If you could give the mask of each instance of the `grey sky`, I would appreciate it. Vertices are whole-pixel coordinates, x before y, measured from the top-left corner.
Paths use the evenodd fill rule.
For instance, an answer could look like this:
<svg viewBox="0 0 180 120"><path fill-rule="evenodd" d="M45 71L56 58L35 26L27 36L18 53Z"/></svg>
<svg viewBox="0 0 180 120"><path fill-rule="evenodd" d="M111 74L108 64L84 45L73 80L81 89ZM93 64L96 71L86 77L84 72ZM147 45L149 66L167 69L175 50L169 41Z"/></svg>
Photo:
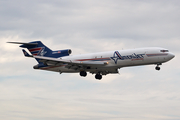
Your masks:
<svg viewBox="0 0 180 120"><path fill-rule="evenodd" d="M180 28L180 0L150 0L93 0L89 1L81 0L33 0L29 1L19 0L0 0L0 56L0 118L4 120L69 120L100 119L117 120L121 119L126 120L176 120L180 119L180 70L179 62ZM131 68L124 68L120 69L120 75L110 75L104 76L102 80L98 81L94 79L94 75L89 74L85 79L76 74L64 74L60 75L57 73L33 70L32 66L37 64L35 60L26 58L23 55L20 48L16 45L7 44L6 41L14 41L29 42L35 40L40 40L49 47L54 50L59 49L65 49L69 48L73 50L73 55L78 54L103 51L153 46L167 48L177 56L173 60L161 66L161 71L155 71L154 66L143 66Z"/></svg>

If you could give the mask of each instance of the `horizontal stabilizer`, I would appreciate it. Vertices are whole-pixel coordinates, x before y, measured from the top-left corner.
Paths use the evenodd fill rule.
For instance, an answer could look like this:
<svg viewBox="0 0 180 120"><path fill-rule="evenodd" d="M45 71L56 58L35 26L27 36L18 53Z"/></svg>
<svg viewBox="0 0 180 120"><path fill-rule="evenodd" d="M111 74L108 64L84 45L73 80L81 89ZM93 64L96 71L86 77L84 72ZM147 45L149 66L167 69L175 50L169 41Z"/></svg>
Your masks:
<svg viewBox="0 0 180 120"><path fill-rule="evenodd" d="M31 45L38 45L38 43L29 43L17 42L8 42L6 43L18 44Z"/></svg>
<svg viewBox="0 0 180 120"><path fill-rule="evenodd" d="M33 56L28 54L23 48L22 50L25 57L33 57Z"/></svg>

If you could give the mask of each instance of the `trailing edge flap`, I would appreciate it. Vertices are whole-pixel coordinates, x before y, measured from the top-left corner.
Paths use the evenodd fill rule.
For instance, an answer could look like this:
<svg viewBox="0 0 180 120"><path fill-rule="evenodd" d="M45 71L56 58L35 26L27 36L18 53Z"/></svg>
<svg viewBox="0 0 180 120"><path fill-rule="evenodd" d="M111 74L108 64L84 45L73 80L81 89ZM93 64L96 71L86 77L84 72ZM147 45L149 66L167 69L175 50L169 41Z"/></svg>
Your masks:
<svg viewBox="0 0 180 120"><path fill-rule="evenodd" d="M48 64L52 64L57 65L55 64L60 63L72 65L87 65L92 66L90 65L94 66L92 65L99 66L103 66L108 64L108 62L94 61L95 62L85 61L81 62L83 61L76 61L66 60L54 58L48 57L36 56L32 56L35 58L41 60L39 61L47 64L50 63Z"/></svg>
<svg viewBox="0 0 180 120"><path fill-rule="evenodd" d="M28 54L23 48L22 50L25 57L33 57L33 56Z"/></svg>

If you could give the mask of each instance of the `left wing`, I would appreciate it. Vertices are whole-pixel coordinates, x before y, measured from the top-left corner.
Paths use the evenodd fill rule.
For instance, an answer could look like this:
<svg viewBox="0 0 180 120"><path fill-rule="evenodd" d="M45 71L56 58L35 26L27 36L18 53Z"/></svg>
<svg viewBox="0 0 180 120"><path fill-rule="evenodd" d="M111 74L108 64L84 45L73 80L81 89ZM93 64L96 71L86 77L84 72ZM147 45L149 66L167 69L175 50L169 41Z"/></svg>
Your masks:
<svg viewBox="0 0 180 120"><path fill-rule="evenodd" d="M99 61L89 62L91 61L85 61L81 62L83 61L68 60L61 59L48 57L38 56L34 56L32 57L40 60L40 62L42 62L46 65L56 65L60 63L60 64L64 64L73 65L74 66L75 65L79 66L77 65L90 66L104 66L108 64L108 62L104 62L103 60L103 62Z"/></svg>
<svg viewBox="0 0 180 120"><path fill-rule="evenodd" d="M60 59L48 57L36 56L32 56L35 58L40 60L41 63L42 61L44 65L51 65L55 66L64 64L68 64L66 66L66 68L73 69L77 69L84 68L91 69L90 71L89 69L90 73L94 74L101 73L103 75L105 75L111 73L119 73L118 70L117 66L116 68L109 68L97 70L98 69L92 69L94 68L100 67L101 69L104 66L108 65L108 62L94 61L93 62L89 61L85 61L81 62L83 61L67 60Z"/></svg>

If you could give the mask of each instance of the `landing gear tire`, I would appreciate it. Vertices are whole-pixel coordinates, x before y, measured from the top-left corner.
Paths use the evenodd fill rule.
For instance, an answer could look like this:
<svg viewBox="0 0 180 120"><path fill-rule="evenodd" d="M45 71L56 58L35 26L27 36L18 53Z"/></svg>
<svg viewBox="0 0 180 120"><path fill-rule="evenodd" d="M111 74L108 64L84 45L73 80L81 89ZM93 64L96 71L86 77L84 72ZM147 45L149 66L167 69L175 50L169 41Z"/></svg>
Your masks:
<svg viewBox="0 0 180 120"><path fill-rule="evenodd" d="M159 68L161 67L157 66L154 68L159 71L161 69Z"/></svg>
<svg viewBox="0 0 180 120"><path fill-rule="evenodd" d="M98 74L96 74L95 77L96 79L101 80L102 79L102 75Z"/></svg>
<svg viewBox="0 0 180 120"><path fill-rule="evenodd" d="M80 74L80 76L85 77L87 76L87 72L85 71L81 71Z"/></svg>

